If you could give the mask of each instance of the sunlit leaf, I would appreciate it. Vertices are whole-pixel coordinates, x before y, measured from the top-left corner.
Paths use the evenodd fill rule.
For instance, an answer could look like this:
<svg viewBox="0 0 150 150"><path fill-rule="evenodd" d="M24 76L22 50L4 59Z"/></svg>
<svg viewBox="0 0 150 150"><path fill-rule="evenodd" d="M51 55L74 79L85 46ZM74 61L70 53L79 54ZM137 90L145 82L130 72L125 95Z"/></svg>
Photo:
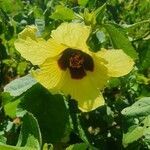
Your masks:
<svg viewBox="0 0 150 150"><path fill-rule="evenodd" d="M128 144L133 143L133 142L138 140L144 136L145 139L149 139L150 135L150 115L148 116L136 127L132 130L130 130L125 134L123 136L123 144L125 148Z"/></svg>
<svg viewBox="0 0 150 150"><path fill-rule="evenodd" d="M59 6L56 6L56 10L55 11L50 17L51 18L57 20L57 19L65 21L74 19L74 14L73 10L68 8L61 5L57 5Z"/></svg>
<svg viewBox="0 0 150 150"><path fill-rule="evenodd" d="M88 149L88 147L85 143L81 143L79 144L75 144L70 146L65 149L67 150L84 150Z"/></svg>
<svg viewBox="0 0 150 150"><path fill-rule="evenodd" d="M126 147L128 144L133 142L137 140L143 136L144 129L142 128L144 127L139 127L139 126L134 129L134 130L123 135L123 145Z"/></svg>
<svg viewBox="0 0 150 150"><path fill-rule="evenodd" d="M90 0L78 0L78 4L82 6L85 6L88 2Z"/></svg>
<svg viewBox="0 0 150 150"><path fill-rule="evenodd" d="M6 104L5 106L4 104L4 108L5 114L12 118L15 118L16 116L16 111L17 107L20 102L20 99L18 99L16 100Z"/></svg>
<svg viewBox="0 0 150 150"><path fill-rule="evenodd" d="M18 65L17 69L17 73L20 75L24 75L25 74L25 70L26 70L28 64L26 63L28 62L20 62Z"/></svg>
<svg viewBox="0 0 150 150"><path fill-rule="evenodd" d="M137 53L133 47L129 40L123 33L124 32L120 32L113 24L104 24L104 26L109 34L111 40L114 48L118 49L122 49L125 53L134 59L137 59L138 57Z"/></svg>
<svg viewBox="0 0 150 150"><path fill-rule="evenodd" d="M122 110L122 114L129 117L138 116L145 116L150 114L150 97L145 97L143 98L142 98L133 104L133 105Z"/></svg>

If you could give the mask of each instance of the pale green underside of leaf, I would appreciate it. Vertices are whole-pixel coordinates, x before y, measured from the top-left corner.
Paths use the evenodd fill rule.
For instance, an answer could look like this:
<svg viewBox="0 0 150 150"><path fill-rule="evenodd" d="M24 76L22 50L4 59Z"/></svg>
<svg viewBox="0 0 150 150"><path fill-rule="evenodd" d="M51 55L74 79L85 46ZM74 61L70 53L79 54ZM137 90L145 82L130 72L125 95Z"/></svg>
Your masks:
<svg viewBox="0 0 150 150"><path fill-rule="evenodd" d="M16 79L11 82L4 87L4 92L6 92L10 93L11 96L18 96L22 94L28 90L30 88L38 82L29 74L30 75L27 75L23 77Z"/></svg>
<svg viewBox="0 0 150 150"><path fill-rule="evenodd" d="M143 98L142 98L136 102L131 106L124 109L123 109L121 113L126 116L128 117L139 116L145 116L150 114L150 97L145 97Z"/></svg>

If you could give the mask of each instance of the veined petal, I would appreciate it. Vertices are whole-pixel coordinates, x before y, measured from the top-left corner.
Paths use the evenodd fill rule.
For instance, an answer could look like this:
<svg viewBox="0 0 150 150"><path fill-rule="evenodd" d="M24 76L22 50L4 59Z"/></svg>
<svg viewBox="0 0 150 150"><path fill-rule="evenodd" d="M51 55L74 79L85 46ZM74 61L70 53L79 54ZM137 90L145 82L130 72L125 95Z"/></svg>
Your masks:
<svg viewBox="0 0 150 150"><path fill-rule="evenodd" d="M93 88L88 92L92 93L90 91L96 90L93 92L95 92L95 96L94 97L96 98L91 98L91 99L78 101L79 108L84 112L92 111L93 110L100 106L104 105L104 99L102 95L102 93L100 93L100 90L103 89L107 82L108 78L109 78L107 74L108 74L107 69L104 64L105 63L104 60L97 57L93 55L92 57L94 61L94 71L92 72L87 72L87 77L88 75L90 85L88 85L88 89L89 87L89 86ZM96 96L97 94L97 98Z"/></svg>
<svg viewBox="0 0 150 150"><path fill-rule="evenodd" d="M15 41L15 47L25 59L31 61L31 63L35 65L39 65L43 63L48 57L52 57L57 55L66 48L64 45L59 44L52 39L51 39L47 41L41 38L37 38L36 35L36 31L37 31L35 27L33 26L29 26L21 32L18 37L18 40Z"/></svg>
<svg viewBox="0 0 150 150"><path fill-rule="evenodd" d="M94 85L96 90L97 88L101 90L102 89L103 89L107 82L109 78L108 74L108 70L106 66L105 65L106 61L105 60L101 58L96 56L95 53L92 55L92 57L94 61L94 71L92 72L87 72L87 77L88 75L91 80L93 87Z"/></svg>
<svg viewBox="0 0 150 150"><path fill-rule="evenodd" d="M59 85L57 85L57 89L62 91L65 95L71 95L72 98L78 101L79 108L83 111L88 112L86 111L91 111L104 104L104 98L103 100L101 93L100 95L100 91L97 87L96 89L95 86L92 81L88 76L88 75L86 76L82 79L76 80L72 79L70 75L69 71L68 69L67 73L63 79L62 82L59 83Z"/></svg>
<svg viewBox="0 0 150 150"><path fill-rule="evenodd" d="M88 50L86 42L89 36L90 32L90 27L88 26L86 26L80 23L63 23L55 30L53 30L51 35L53 39L57 41L57 42L65 45L72 48L76 49L80 49L84 51Z"/></svg>
<svg viewBox="0 0 150 150"><path fill-rule="evenodd" d="M132 59L121 50L106 50L104 49L99 52L98 51L98 55L102 58L107 62L106 66L108 70L108 75L112 77L118 77L128 74L133 68L134 63Z"/></svg>
<svg viewBox="0 0 150 150"><path fill-rule="evenodd" d="M60 55L60 53L62 53L65 49L69 48L68 47L62 44L56 42L54 39L50 38L47 42L47 43L49 47L50 51L49 54L50 52L50 57L54 57Z"/></svg>
<svg viewBox="0 0 150 150"><path fill-rule="evenodd" d="M38 70L33 71L32 74L35 79L45 87L45 88L50 89L54 88L62 79L63 78L63 74L62 69L61 71L57 63L56 59L52 58L48 58L41 66L40 64L40 69Z"/></svg>

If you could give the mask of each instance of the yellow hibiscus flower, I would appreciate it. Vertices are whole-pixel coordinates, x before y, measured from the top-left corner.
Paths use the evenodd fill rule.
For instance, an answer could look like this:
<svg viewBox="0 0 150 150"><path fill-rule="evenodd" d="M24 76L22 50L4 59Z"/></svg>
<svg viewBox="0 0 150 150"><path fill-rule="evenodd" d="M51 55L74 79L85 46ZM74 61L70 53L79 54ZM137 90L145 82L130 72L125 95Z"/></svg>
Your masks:
<svg viewBox="0 0 150 150"><path fill-rule="evenodd" d="M95 109L100 106L104 104L104 100L100 90L102 90L110 77L117 77L125 75L131 71L134 63L132 59L128 56L121 50L107 50L103 49L96 53L91 52L88 47L86 43L90 33L91 28L80 23L62 23L57 29L52 31L51 38L47 41L41 38L36 37L37 29L33 26L29 26L20 33L15 43L16 48L25 59L30 61L34 65L38 65L39 69L32 72L34 78L46 88L52 91L58 91L62 92L67 95L71 95L73 99L78 100L78 105L81 110L86 112Z"/></svg>

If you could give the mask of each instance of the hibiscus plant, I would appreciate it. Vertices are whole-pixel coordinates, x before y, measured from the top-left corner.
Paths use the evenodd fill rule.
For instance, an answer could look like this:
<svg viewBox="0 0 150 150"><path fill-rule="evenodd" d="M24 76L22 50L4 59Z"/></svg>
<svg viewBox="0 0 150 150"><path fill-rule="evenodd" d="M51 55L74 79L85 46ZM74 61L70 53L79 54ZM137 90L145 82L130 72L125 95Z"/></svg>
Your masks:
<svg viewBox="0 0 150 150"><path fill-rule="evenodd" d="M0 150L101 150L107 150L111 149L120 150L130 150L134 149L143 150L150 150L150 69L150 34L149 30L150 26L150 2L145 0L143 1L102 0L104 1L96 0L31 0L6 0L0 2L0 98L1 102L0 121Z"/></svg>

